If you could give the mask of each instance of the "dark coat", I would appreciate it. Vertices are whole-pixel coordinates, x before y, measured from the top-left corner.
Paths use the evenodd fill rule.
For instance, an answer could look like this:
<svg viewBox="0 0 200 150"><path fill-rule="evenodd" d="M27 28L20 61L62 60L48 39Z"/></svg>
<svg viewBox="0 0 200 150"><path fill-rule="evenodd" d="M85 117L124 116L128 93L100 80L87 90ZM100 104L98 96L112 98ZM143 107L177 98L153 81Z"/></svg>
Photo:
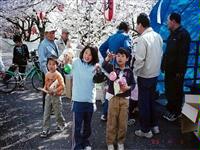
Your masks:
<svg viewBox="0 0 200 150"><path fill-rule="evenodd" d="M27 65L27 61L29 58L29 53L28 48L26 44L21 45L23 46L15 46L13 52L13 63L19 65Z"/></svg>
<svg viewBox="0 0 200 150"><path fill-rule="evenodd" d="M170 36L168 37L167 42L166 50L163 57L161 68L162 71L164 72L176 74L176 73L185 74L187 66L188 57L190 48L190 44L191 40L190 35L187 30L180 26L175 31L171 32Z"/></svg>

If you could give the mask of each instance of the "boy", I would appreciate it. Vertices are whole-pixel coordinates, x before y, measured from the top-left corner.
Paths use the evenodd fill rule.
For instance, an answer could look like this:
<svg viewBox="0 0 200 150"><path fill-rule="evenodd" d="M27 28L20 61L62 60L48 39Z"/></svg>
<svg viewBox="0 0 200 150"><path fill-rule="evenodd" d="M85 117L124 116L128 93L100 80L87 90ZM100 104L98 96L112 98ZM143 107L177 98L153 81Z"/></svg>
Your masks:
<svg viewBox="0 0 200 150"><path fill-rule="evenodd" d="M48 71L45 75L45 84L43 89L40 89L44 92L47 93L47 94L45 98L45 104L43 120L43 130L41 134L39 135L42 137L47 137L49 133L50 124L51 108L52 107L55 114L56 119L58 126L57 132L58 130L63 131L66 127L65 119L64 118L61 111L61 97L60 97L64 89L64 81L62 75L56 70L58 65L57 58L54 56L52 56L47 59L47 65Z"/></svg>
<svg viewBox="0 0 200 150"><path fill-rule="evenodd" d="M113 77L110 77L110 79L108 82L108 89L106 95L106 99L110 100L109 101L108 115L106 133L106 141L108 146L108 150L114 150L114 148L113 144L115 141L115 139L117 139L118 147L119 150L124 150L124 145L127 128L128 112L129 102L129 98L131 94L131 90L135 87L135 82L132 70L127 66L126 67L126 63L129 59L129 55L125 49L121 48L120 47L116 53L116 55L111 53L108 54L103 63L102 66L108 73L115 74L117 78L113 81ZM116 60L117 64L114 66L108 62L115 58L116 58Z"/></svg>
<svg viewBox="0 0 200 150"><path fill-rule="evenodd" d="M13 41L15 42L15 46L13 52L13 64L15 64L19 66L19 72L21 73L25 73L27 62L27 61L29 58L29 53L28 48L26 44L23 44L22 40L21 35L16 34L15 36L14 34Z"/></svg>
<svg viewBox="0 0 200 150"><path fill-rule="evenodd" d="M17 34L16 33L13 37L13 40L15 44L15 46L13 50L13 57L12 61L13 65L10 66L8 70L14 72L17 68L17 67L19 68L19 72L24 74L26 69L27 61L29 58L29 53L28 48L26 44L23 44L21 35ZM7 76L3 79L6 81L10 79L12 77L9 75L5 75ZM22 87L24 86L22 85L21 85Z"/></svg>

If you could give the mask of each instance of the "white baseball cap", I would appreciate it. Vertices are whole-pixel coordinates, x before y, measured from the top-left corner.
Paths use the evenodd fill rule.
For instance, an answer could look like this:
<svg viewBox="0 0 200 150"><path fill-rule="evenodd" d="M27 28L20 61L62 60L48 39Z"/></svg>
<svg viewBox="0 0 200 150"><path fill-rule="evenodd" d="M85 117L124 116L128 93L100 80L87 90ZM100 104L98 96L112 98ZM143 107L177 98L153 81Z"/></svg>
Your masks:
<svg viewBox="0 0 200 150"><path fill-rule="evenodd" d="M46 32L57 31L57 30L56 26L52 24L48 24L47 26L46 24L45 31Z"/></svg>

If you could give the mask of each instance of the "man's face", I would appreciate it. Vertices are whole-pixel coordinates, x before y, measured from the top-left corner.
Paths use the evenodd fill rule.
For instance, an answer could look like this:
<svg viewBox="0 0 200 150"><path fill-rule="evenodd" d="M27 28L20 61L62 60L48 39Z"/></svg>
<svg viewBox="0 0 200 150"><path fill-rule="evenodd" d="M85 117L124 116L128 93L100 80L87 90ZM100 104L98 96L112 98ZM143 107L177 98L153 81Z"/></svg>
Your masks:
<svg viewBox="0 0 200 150"><path fill-rule="evenodd" d="M136 25L136 30L139 34L143 34L141 33L143 32L141 23L140 23Z"/></svg>
<svg viewBox="0 0 200 150"><path fill-rule="evenodd" d="M174 21L172 19L171 21L169 17L168 16L167 25L168 23L168 28L169 30L173 30L174 28Z"/></svg>
<svg viewBox="0 0 200 150"><path fill-rule="evenodd" d="M47 32L46 36L48 40L53 41L54 41L55 37L55 32L57 31L49 31L51 32Z"/></svg>
<svg viewBox="0 0 200 150"><path fill-rule="evenodd" d="M64 33L63 31L61 36L64 41L69 39L69 34L65 32Z"/></svg>

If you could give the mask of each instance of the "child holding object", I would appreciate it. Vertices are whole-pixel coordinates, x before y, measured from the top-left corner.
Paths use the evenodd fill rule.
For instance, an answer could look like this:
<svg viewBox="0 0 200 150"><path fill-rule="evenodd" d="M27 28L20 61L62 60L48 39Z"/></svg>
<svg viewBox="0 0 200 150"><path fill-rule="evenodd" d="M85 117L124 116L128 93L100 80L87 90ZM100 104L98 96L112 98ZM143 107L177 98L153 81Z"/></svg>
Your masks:
<svg viewBox="0 0 200 150"><path fill-rule="evenodd" d="M107 73L109 73L108 89L106 95L106 99L109 99L108 115L106 131L106 141L108 146L108 150L114 150L114 146L115 140L116 138L118 145L118 149L123 150L124 150L124 145L127 128L129 100L131 94L131 90L135 87L135 82L132 70L127 66L126 67L126 63L129 59L129 55L125 49L121 48L119 48L115 55L111 53L108 54L103 63L102 66ZM108 62L110 61L115 58L116 58L116 62L117 62L115 66Z"/></svg>
<svg viewBox="0 0 200 150"><path fill-rule="evenodd" d="M57 131L63 131L66 127L65 119L64 118L61 111L62 104L61 101L61 97L60 97L64 89L64 81L62 75L56 70L58 65L57 58L54 56L52 56L47 59L47 65L48 71L45 75L45 84L43 89L40 89L47 94L45 98L45 103L43 119L43 130L41 134L39 135L42 137L47 137L50 132L49 133L50 125L50 121L51 111L53 109L56 119L57 123L58 126ZM52 109L51 108L52 106Z"/></svg>
<svg viewBox="0 0 200 150"><path fill-rule="evenodd" d="M72 76L73 80L72 89L72 102L73 102L72 106L73 118L72 145L72 149L74 150L78 150L82 149L87 150L91 150L91 146L90 143L89 138L92 132L91 126L92 116L96 108L96 92L95 83L93 82L93 78L95 74L96 66L99 61L97 48L89 46L85 46L87 47L84 47L80 54L79 58L77 58L73 59L72 66Z"/></svg>

